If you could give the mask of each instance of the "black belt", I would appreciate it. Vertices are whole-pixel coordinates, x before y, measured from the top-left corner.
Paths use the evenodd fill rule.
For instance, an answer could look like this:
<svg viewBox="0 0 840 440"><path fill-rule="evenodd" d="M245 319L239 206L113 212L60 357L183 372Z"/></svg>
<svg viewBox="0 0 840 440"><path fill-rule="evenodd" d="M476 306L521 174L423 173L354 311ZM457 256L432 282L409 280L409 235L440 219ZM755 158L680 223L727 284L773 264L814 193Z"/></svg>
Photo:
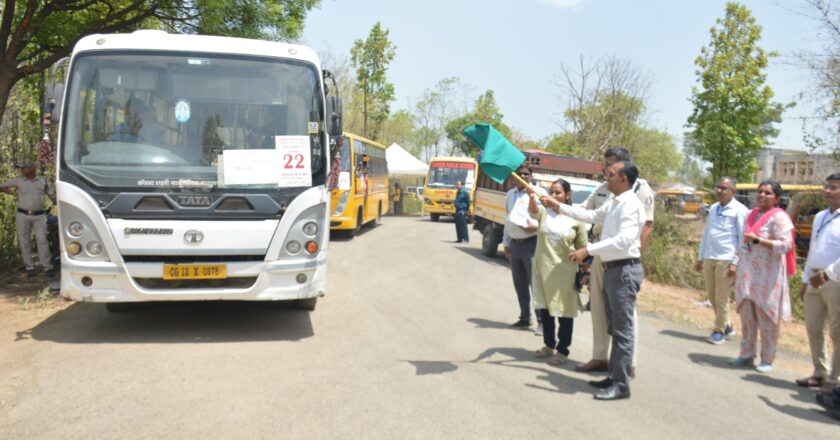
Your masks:
<svg viewBox="0 0 840 440"><path fill-rule="evenodd" d="M20 208L17 208L17 212L28 215L33 216L42 215L46 213L48 211L44 210L28 210Z"/></svg>
<svg viewBox="0 0 840 440"><path fill-rule="evenodd" d="M606 269L618 267L627 265L631 265L640 264L641 260L638 258L630 258L628 259L624 259L605 262L603 264Z"/></svg>
<svg viewBox="0 0 840 440"><path fill-rule="evenodd" d="M511 238L510 241L512 243L522 244L531 242L532 241L536 241L536 236L526 237L528 238L519 239Z"/></svg>

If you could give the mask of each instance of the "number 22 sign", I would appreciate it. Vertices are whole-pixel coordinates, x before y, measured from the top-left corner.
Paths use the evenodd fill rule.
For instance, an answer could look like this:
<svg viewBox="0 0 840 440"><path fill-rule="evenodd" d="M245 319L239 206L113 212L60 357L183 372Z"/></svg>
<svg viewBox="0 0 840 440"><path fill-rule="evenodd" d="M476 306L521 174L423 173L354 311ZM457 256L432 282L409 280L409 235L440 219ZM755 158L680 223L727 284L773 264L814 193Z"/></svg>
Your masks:
<svg viewBox="0 0 840 440"><path fill-rule="evenodd" d="M275 136L275 147L281 157L281 165L280 174L278 182L278 187L307 187L312 185L310 136Z"/></svg>

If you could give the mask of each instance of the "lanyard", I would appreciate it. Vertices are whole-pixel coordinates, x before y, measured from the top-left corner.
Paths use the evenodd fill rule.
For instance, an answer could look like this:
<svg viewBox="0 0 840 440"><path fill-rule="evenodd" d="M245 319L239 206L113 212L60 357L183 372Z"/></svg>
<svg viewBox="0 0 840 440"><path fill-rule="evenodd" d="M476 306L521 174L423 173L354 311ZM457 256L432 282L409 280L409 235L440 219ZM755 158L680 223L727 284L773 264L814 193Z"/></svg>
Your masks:
<svg viewBox="0 0 840 440"><path fill-rule="evenodd" d="M840 213L836 212L830 217L831 218L826 219L830 213L830 211L826 211L826 216L823 217L821 224L818 229L816 234L816 238L818 238L822 230L829 224L834 220L840 216Z"/></svg>

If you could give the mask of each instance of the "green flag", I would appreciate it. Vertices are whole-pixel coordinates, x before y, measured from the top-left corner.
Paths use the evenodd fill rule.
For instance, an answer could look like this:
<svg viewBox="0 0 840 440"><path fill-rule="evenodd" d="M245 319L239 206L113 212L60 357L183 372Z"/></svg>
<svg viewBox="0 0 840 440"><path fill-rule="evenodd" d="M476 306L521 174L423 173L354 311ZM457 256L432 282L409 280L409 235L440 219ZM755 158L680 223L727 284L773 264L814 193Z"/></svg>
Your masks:
<svg viewBox="0 0 840 440"><path fill-rule="evenodd" d="M481 170L496 182L502 184L510 174L516 171L526 158L508 139L490 124L475 124L463 130L463 134L482 149L479 163Z"/></svg>

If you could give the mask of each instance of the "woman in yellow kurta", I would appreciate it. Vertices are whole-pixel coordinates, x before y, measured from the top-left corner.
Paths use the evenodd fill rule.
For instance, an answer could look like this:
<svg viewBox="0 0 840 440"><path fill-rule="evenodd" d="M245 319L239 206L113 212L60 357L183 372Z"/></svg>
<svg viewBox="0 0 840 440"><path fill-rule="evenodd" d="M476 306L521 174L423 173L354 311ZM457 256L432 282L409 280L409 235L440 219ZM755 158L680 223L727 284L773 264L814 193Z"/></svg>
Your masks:
<svg viewBox="0 0 840 440"><path fill-rule="evenodd" d="M537 202L537 194L530 190L529 214L539 222L537 243L533 266L533 279L532 284L535 307L542 321L544 346L535 353L539 357L547 357L550 364L558 365L566 362L572 338L574 318L584 309L575 285L575 280L579 267L569 259L570 253L588 244L587 233L584 224L560 213L558 207L561 203L571 204L571 188L569 183L561 178L552 183L548 196L544 196L540 199L541 205Z"/></svg>

